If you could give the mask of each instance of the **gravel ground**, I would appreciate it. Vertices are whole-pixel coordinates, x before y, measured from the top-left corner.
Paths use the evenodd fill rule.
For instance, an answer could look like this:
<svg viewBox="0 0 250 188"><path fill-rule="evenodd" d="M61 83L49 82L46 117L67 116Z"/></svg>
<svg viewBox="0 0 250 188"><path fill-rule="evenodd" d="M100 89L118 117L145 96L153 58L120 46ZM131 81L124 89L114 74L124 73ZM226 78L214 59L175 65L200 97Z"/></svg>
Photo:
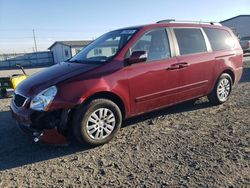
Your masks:
<svg viewBox="0 0 250 188"><path fill-rule="evenodd" d="M10 99L0 99L0 187L250 187L250 70L250 57L245 62L244 74L240 83L236 86L230 99L227 103L219 106L211 106L204 97L193 104L189 102L159 111L128 120L116 138L106 145L94 148L72 144L67 147L60 147L35 144L19 130L11 118L8 107Z"/></svg>

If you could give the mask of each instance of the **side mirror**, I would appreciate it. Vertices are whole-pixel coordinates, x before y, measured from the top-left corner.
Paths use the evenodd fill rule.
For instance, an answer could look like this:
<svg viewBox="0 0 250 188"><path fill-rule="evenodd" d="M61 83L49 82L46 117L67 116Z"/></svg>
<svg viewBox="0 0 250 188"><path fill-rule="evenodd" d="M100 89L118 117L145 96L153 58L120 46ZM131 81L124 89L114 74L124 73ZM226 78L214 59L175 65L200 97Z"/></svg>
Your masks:
<svg viewBox="0 0 250 188"><path fill-rule="evenodd" d="M134 51L128 59L128 64L134 64L142 62L145 62L147 59L147 52L145 51Z"/></svg>

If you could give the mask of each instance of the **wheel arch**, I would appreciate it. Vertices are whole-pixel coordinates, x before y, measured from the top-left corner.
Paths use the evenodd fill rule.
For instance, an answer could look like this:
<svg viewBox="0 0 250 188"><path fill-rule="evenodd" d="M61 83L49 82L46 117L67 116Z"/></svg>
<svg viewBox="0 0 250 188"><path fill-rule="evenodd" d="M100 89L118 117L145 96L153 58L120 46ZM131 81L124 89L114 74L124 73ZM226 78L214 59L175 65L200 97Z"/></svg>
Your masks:
<svg viewBox="0 0 250 188"><path fill-rule="evenodd" d="M83 101L82 105L83 105L90 102L91 101L95 99L101 98L108 99L115 103L120 108L122 115L123 119L126 118L127 114L127 110L124 102L121 98L121 97L116 94L112 92L106 91L102 91L100 92L94 93L94 94L89 96Z"/></svg>
<svg viewBox="0 0 250 188"><path fill-rule="evenodd" d="M233 83L232 84L236 83L235 82L235 75L233 71L234 70L228 69L224 70L220 75L220 76L224 73L225 73L229 74L232 79Z"/></svg>
<svg viewBox="0 0 250 188"><path fill-rule="evenodd" d="M210 94L213 90L215 88L216 84L218 81L220 77L223 73L225 73L229 74L232 79L232 83L233 81L232 85L234 85L235 81L235 75L233 70L229 68L225 68L227 69L222 70L217 73L217 77L214 77L213 81L212 82L211 87L208 91L208 94Z"/></svg>

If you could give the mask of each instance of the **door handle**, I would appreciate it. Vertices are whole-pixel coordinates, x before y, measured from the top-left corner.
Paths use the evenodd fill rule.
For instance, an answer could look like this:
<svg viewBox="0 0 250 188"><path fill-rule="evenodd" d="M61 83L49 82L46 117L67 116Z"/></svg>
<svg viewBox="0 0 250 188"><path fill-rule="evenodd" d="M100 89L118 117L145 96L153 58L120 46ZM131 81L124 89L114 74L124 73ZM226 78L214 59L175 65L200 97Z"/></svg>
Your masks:
<svg viewBox="0 0 250 188"><path fill-rule="evenodd" d="M179 69L185 68L189 66L190 65L186 62L181 63L179 65Z"/></svg>
<svg viewBox="0 0 250 188"><path fill-rule="evenodd" d="M170 65L166 70L174 70L179 69L179 64L172 64L174 65Z"/></svg>
<svg viewBox="0 0 250 188"><path fill-rule="evenodd" d="M186 62L182 62L182 63L173 64L169 66L166 70L173 70L185 68L189 66L190 65Z"/></svg>

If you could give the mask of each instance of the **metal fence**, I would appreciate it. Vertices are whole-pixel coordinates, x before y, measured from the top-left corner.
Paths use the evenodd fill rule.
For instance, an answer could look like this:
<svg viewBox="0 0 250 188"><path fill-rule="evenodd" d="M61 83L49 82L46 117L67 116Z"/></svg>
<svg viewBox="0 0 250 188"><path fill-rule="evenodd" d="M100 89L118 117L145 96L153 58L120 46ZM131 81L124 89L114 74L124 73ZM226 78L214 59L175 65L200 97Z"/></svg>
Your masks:
<svg viewBox="0 0 250 188"><path fill-rule="evenodd" d="M13 68L18 64L22 65L24 67L34 67L49 66L53 64L54 64L53 55L53 53L49 51L45 51L46 52L23 53L13 54L0 54L0 69L11 68Z"/></svg>

